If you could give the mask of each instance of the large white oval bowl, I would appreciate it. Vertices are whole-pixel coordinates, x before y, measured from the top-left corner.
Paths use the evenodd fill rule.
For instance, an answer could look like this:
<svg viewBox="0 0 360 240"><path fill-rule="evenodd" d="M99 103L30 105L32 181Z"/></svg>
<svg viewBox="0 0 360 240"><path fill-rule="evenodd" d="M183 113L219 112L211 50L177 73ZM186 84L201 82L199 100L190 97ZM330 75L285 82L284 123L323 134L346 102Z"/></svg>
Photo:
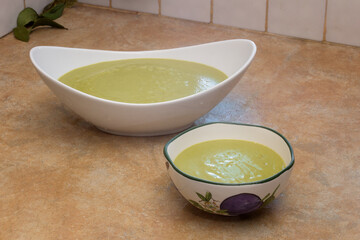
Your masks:
<svg viewBox="0 0 360 240"><path fill-rule="evenodd" d="M69 108L82 118L104 131L120 135L143 136L162 135L180 131L190 126L194 121L208 112L222 100L238 82L243 75L256 54L256 46L252 41L244 39L234 39L193 46L163 50L145 51L111 51L45 46L33 47L30 52L30 58L37 71L43 80L55 95ZM144 104L126 103L107 100L87 94L72 88L58 81L59 77L73 69L100 62L134 58L165 58L192 61L212 66L224 72L229 78L212 88L196 94L182 98L164 102Z"/></svg>

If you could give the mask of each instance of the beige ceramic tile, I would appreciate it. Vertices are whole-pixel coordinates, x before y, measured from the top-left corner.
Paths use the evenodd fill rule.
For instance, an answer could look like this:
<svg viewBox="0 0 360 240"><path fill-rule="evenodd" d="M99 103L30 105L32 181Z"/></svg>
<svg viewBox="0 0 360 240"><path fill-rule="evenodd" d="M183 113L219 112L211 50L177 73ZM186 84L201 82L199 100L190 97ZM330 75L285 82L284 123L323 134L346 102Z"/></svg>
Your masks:
<svg viewBox="0 0 360 240"><path fill-rule="evenodd" d="M182 1L174 0L161 0L161 11L162 15L179 18L197 21L204 22L210 22L210 12L211 0L180 0Z"/></svg>
<svg viewBox="0 0 360 240"><path fill-rule="evenodd" d="M266 0L214 0L213 11L213 22L217 24L227 25L232 26L262 31L266 30L265 29L266 7Z"/></svg>
<svg viewBox="0 0 360 240"><path fill-rule="evenodd" d="M159 10L159 1L157 0L130 0L132 1L126 0L112 0L112 7L120 9L128 10L132 11L145 12L149 13L158 14Z"/></svg>
<svg viewBox="0 0 360 240"><path fill-rule="evenodd" d="M268 31L274 33L303 38L317 40L322 40L323 38L325 15L325 6L326 0L269 0L268 25Z"/></svg>
<svg viewBox="0 0 360 240"><path fill-rule="evenodd" d="M360 46L360 0L349 0L345 1L333 0L328 0L327 18L326 39L327 41Z"/></svg>
<svg viewBox="0 0 360 240"><path fill-rule="evenodd" d="M52 2L52 0L25 0L25 3L26 7L30 7L32 8L40 14L43 10L45 6Z"/></svg>
<svg viewBox="0 0 360 240"><path fill-rule="evenodd" d="M0 15L0 37L1 37L12 31L13 28L16 27L17 16L20 11L24 8L24 4L23 0L1 0Z"/></svg>

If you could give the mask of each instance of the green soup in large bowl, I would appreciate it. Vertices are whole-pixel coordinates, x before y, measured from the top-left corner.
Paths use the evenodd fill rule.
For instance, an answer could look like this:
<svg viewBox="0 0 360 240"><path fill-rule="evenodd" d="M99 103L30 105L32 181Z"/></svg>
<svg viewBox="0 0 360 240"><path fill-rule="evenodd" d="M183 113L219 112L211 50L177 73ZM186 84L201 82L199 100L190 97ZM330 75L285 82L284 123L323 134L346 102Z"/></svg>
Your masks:
<svg viewBox="0 0 360 240"><path fill-rule="evenodd" d="M59 78L59 81L73 88L93 96L109 100L127 103L149 103L164 102L185 97L208 90L226 79L227 75L215 68L210 66L194 62L171 59L144 58L132 59L102 62L78 68L67 73Z"/></svg>
<svg viewBox="0 0 360 240"><path fill-rule="evenodd" d="M256 46L252 41L244 39L234 39L192 46L161 50L141 51L111 51L45 46L34 47L30 52L30 58L40 76L50 89L60 100L69 109L82 118L104 131L115 134L137 136L149 136L166 134L180 131L191 126L194 121L208 112L214 107L234 88L248 68L256 53ZM209 69L216 74L215 79L210 79L208 75L203 75L203 68ZM99 77L82 80L82 73L100 74ZM118 68L117 63L131 63L127 68ZM142 67L135 62L142 61ZM195 77L189 80L188 75ZM105 65L111 65L109 70ZM132 68L137 69L130 73ZM215 74L210 73L210 78ZM71 74L67 78L67 73Z"/></svg>

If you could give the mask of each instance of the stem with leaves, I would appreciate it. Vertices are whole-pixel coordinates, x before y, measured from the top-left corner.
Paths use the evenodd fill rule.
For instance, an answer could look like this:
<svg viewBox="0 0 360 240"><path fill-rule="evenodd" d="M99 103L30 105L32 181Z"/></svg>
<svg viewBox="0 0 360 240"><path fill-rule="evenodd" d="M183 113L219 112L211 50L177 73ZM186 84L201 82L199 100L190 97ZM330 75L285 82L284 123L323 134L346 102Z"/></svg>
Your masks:
<svg viewBox="0 0 360 240"><path fill-rule="evenodd" d="M17 27L13 29L14 36L19 40L26 42L28 42L30 37L30 33L37 27L42 26L48 26L56 28L67 29L60 24L55 22L54 20L62 16L65 7L71 7L77 0L55 0L44 8L43 12L39 16L34 9L28 7L22 10L19 14L17 20Z"/></svg>

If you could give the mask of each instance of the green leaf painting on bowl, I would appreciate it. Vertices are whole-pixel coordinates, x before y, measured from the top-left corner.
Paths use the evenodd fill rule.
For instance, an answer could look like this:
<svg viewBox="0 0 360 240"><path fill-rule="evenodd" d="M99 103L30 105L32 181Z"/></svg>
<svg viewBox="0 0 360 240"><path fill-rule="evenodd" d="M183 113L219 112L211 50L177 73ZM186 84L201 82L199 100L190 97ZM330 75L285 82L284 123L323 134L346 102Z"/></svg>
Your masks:
<svg viewBox="0 0 360 240"><path fill-rule="evenodd" d="M199 194L201 193L196 192L196 193L200 200L197 201L191 200L188 201L194 206L202 210L207 212L212 213L223 215L229 215L226 210L220 210L218 203L220 202L212 198L212 194L210 192L206 192L205 195Z"/></svg>

